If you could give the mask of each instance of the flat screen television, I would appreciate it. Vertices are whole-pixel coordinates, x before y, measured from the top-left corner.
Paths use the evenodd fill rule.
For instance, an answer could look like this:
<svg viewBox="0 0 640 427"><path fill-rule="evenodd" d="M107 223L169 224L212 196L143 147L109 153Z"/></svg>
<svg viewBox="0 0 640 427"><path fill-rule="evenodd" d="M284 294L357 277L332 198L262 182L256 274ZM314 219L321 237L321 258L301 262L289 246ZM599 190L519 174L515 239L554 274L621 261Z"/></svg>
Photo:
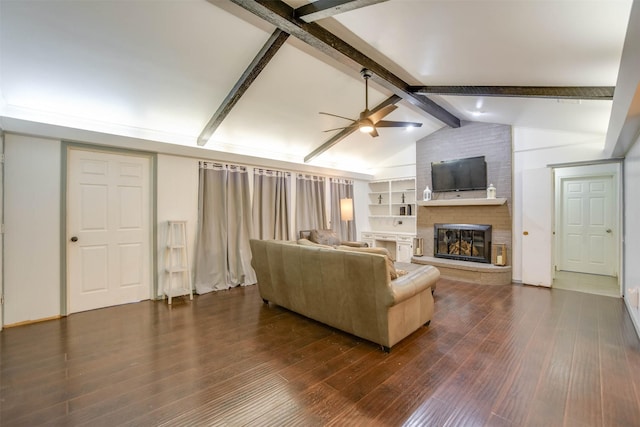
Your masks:
<svg viewBox="0 0 640 427"><path fill-rule="evenodd" d="M487 187L487 181L486 162L484 156L436 162L431 162L432 191L437 192L461 191L474 190L485 190Z"/></svg>

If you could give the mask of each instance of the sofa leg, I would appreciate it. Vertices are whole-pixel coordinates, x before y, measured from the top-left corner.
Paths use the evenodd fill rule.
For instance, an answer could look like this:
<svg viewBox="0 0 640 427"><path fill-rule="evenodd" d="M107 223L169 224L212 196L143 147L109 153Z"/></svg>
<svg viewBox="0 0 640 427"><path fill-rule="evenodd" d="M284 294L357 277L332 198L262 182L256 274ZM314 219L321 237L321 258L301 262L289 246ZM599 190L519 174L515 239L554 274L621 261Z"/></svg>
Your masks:
<svg viewBox="0 0 640 427"><path fill-rule="evenodd" d="M381 346L383 351L386 353L390 353L390 349L391 351L390 347L388 347L383 345Z"/></svg>
<svg viewBox="0 0 640 427"><path fill-rule="evenodd" d="M263 298L262 301L263 299L263 303L268 305L269 303L269 301L268 300Z"/></svg>
<svg viewBox="0 0 640 427"><path fill-rule="evenodd" d="M429 321L428 321L423 325L425 326L429 326L431 321L430 319Z"/></svg>

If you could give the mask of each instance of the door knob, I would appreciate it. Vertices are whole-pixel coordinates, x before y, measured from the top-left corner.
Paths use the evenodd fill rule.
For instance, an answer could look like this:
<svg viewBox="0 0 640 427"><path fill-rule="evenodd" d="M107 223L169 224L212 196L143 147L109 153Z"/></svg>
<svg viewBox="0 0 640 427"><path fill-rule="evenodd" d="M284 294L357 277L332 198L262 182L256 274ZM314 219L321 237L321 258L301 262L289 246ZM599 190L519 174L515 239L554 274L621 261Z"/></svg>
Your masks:
<svg viewBox="0 0 640 427"><path fill-rule="evenodd" d="M71 242L76 242L78 241L78 237L76 236L74 236L70 238Z"/></svg>

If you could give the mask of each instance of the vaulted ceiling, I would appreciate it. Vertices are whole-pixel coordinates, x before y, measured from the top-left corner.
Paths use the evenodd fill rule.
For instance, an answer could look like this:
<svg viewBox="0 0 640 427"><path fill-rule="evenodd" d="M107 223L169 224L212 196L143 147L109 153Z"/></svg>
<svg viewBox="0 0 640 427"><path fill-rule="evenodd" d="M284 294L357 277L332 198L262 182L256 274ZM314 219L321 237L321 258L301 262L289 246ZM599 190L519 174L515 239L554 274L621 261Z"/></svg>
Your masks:
<svg viewBox="0 0 640 427"><path fill-rule="evenodd" d="M129 1L85 0L34 1L2 0L0 6L0 115L15 118L148 139L169 143L210 149L301 163L307 158L309 164L371 174L382 167L400 164L415 151L415 141L445 126L455 126L457 120L473 120L599 135L605 140L612 104L609 90L616 84L632 1L531 0L461 1L437 0L362 0L329 2L218 0ZM317 114L322 111L356 119L365 106L361 67L373 70L369 94L369 109L389 99L399 107L384 119L423 123L422 127L409 130L392 128L380 129L377 139L361 133L322 132L349 124L341 118ZM332 138L341 140L309 161L308 156Z"/></svg>

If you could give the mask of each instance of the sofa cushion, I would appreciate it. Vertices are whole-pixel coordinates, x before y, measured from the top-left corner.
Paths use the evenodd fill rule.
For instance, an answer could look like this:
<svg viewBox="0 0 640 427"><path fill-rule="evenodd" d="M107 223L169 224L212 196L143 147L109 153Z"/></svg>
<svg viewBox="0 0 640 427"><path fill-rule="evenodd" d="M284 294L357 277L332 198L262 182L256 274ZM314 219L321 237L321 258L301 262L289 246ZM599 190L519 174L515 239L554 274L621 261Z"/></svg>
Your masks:
<svg viewBox="0 0 640 427"><path fill-rule="evenodd" d="M317 247L329 249L336 249L334 248L336 247L327 245L316 243L315 243L307 239L298 239L297 244L301 245Z"/></svg>
<svg viewBox="0 0 640 427"><path fill-rule="evenodd" d="M340 239L333 230L328 229L326 230L312 230L309 236L309 240L312 242L325 245L335 246L340 245L341 240Z"/></svg>
<svg viewBox="0 0 640 427"><path fill-rule="evenodd" d="M391 280L394 280L400 276L397 271L395 267L394 262L388 249L381 247L359 247L345 246L343 245L338 247L338 249L350 251L369 253L381 255L385 256L390 277ZM406 272L403 273L406 274Z"/></svg>

